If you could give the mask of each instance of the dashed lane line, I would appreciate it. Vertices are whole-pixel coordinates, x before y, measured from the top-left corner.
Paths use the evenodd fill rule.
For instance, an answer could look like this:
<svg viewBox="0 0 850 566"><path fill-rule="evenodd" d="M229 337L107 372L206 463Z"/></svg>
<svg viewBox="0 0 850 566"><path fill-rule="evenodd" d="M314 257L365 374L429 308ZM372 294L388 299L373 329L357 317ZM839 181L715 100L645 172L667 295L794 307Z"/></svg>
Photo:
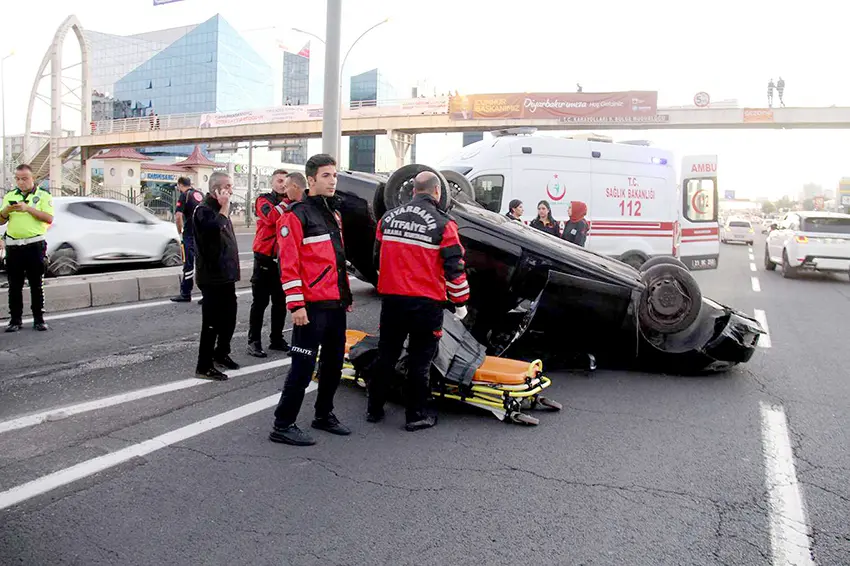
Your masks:
<svg viewBox="0 0 850 566"><path fill-rule="evenodd" d="M213 382L209 380L190 378L173 382L132 391L86 402L48 410L0 422L0 434L49 422L58 421L76 415L137 400L207 384ZM288 366L291 362L290 357L249 366L227 372L229 377L238 377L276 368Z"/></svg>
<svg viewBox="0 0 850 566"><path fill-rule="evenodd" d="M0 511L32 498L121 464L137 457L145 456L159 450L275 406L278 402L281 393L275 394L174 430L142 442L80 463L71 467L43 476L0 493ZM317 382L311 382L306 389L307 394L317 388Z"/></svg>
<svg viewBox="0 0 850 566"><path fill-rule="evenodd" d="M754 309L754 317L760 324L763 328L765 330L766 334L760 336L758 342L758 346L764 348L770 348L772 344L769 331L769 327L767 321L765 311L760 309Z"/></svg>
<svg viewBox="0 0 850 566"><path fill-rule="evenodd" d="M754 255L753 253L749 253L748 256L750 257L748 257L750 261L754 261Z"/></svg>
<svg viewBox="0 0 850 566"><path fill-rule="evenodd" d="M758 278L756 277L751 277L751 282L752 288L754 292L761 292L760 282Z"/></svg>
<svg viewBox="0 0 850 566"><path fill-rule="evenodd" d="M770 509L769 514L773 566L814 566L809 539L810 532L805 505L796 474L793 454L786 415L782 406L771 406L761 402L762 438L765 462L765 484L767 489Z"/></svg>
<svg viewBox="0 0 850 566"><path fill-rule="evenodd" d="M756 272L757 270L756 264L751 262L750 265L750 269L752 272Z"/></svg>

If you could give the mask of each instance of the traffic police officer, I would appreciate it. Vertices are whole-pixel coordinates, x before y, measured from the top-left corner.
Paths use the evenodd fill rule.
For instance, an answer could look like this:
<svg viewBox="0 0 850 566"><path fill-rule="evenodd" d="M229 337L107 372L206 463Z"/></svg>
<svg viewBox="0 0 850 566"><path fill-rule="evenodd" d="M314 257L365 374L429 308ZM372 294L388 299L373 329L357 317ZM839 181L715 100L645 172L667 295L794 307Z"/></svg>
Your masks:
<svg viewBox="0 0 850 566"><path fill-rule="evenodd" d="M10 321L6 328L6 332L16 332L22 329L23 301L23 288L24 280L29 281L34 328L45 332L48 328L44 321L44 301L43 282L46 247L45 234L49 226L53 221L53 208L52 197L49 192L35 186L32 170L28 164L21 164L16 167L15 174L17 189L9 192L4 196L0 210L0 225L8 224L5 237L7 253L6 261L9 286L9 299Z"/></svg>
<svg viewBox="0 0 850 566"><path fill-rule="evenodd" d="M236 326L237 304L235 284L240 278L240 267L238 247L229 212L232 184L230 176L222 172L214 172L209 178L209 192L201 204L194 209L193 232L197 255L197 281L203 297L202 310L202 323L196 377L206 379L225 380L229 377L213 365L217 364L225 369L236 369L240 367L230 356L232 337Z"/></svg>
<svg viewBox="0 0 850 566"><path fill-rule="evenodd" d="M271 318L270 349L287 352L290 348L283 336L286 309L284 292L281 287L276 238L278 221L284 208L294 201L301 200L306 181L300 173L288 174L284 169L277 169L272 176L272 192L258 196L255 205L255 214L257 218L256 234L253 242L254 266L251 282L253 299L250 311L247 353L258 358L267 357L262 348L261 332L265 309L271 300Z"/></svg>
<svg viewBox="0 0 850 566"><path fill-rule="evenodd" d="M302 446L315 444L315 440L295 424L307 387L311 381L320 347L319 371L320 375L312 427L339 435L348 435L351 431L341 424L333 413L333 398L340 381L345 348L346 310L350 310L352 302L343 244L341 217L335 209L336 162L329 154L311 156L304 167L309 185L309 196L301 201L292 203L283 213L278 236L282 288L286 296L286 304L294 323L291 350L292 362L275 415L274 427L269 437L272 441Z"/></svg>
<svg viewBox="0 0 850 566"><path fill-rule="evenodd" d="M190 302L195 275L195 248L193 234L193 216L195 208L203 199L202 193L191 186L191 180L186 177L180 177L177 182L177 187L180 193L176 206L175 220L178 232L182 235L183 259L183 274L181 285L180 294L170 300L176 302Z"/></svg>
<svg viewBox="0 0 850 566"><path fill-rule="evenodd" d="M457 224L446 213L438 208L441 192L440 180L433 172L424 171L414 178L414 197L410 203L386 212L378 224L375 251L379 264L378 292L383 298L380 318L379 363L376 374L369 382L367 419L370 423L383 420L387 385L409 335L407 370L405 389L406 413L406 430L414 431L435 426L436 419L424 411L430 395L430 367L442 335L443 311L448 300L461 320L465 317L469 291L464 262L464 250L459 239Z"/></svg>

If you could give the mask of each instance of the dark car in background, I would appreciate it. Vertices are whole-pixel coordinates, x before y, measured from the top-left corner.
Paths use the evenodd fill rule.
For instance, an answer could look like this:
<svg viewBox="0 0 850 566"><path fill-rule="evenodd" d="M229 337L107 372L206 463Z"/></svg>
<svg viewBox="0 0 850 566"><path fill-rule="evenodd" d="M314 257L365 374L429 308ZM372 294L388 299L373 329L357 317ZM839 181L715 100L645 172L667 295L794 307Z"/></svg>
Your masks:
<svg viewBox="0 0 850 566"><path fill-rule="evenodd" d="M667 372L685 373L724 370L750 359L763 332L758 322L745 314L701 296L700 288L686 268L675 258L653 258L638 270L616 260L587 250L482 208L470 196L475 194L463 176L450 171L437 172L421 164L404 166L389 176L340 171L337 187L347 255L353 271L361 278L374 284L378 280L373 255L376 224L385 211L412 198L412 178L424 169L438 173L444 188L440 204L458 224L460 236L466 251L466 263L471 292L468 317L464 321L475 338L486 346L489 354L523 359L540 358L551 367L598 364L609 367L631 365Z"/></svg>

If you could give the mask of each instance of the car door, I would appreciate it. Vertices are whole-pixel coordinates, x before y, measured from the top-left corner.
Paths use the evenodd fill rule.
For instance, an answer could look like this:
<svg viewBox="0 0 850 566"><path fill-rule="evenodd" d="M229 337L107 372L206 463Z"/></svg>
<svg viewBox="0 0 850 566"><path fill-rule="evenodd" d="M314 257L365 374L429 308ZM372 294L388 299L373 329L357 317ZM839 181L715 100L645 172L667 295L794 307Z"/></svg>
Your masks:
<svg viewBox="0 0 850 566"><path fill-rule="evenodd" d="M62 241L55 242L56 246L67 244L72 246L77 252L79 262L86 264L114 260L119 256L124 246L120 232L118 220L94 205L98 201L80 201L70 203L67 207L67 212L75 218L67 219L75 224L74 230L62 230L66 233Z"/></svg>
<svg viewBox="0 0 850 566"><path fill-rule="evenodd" d="M130 259L146 260L158 257L162 252L163 245L161 241L161 237L144 216L132 206L118 201L97 201L96 206L113 218L117 219L120 232L120 239L122 243L124 256Z"/></svg>

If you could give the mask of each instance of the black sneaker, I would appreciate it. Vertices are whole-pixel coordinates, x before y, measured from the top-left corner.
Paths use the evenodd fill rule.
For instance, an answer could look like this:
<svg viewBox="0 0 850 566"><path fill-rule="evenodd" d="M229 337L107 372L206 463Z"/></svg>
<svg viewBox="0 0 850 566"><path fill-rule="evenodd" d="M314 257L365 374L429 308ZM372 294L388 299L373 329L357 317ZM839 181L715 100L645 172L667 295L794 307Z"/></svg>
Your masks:
<svg viewBox="0 0 850 566"><path fill-rule="evenodd" d="M215 368L209 368L211 369L204 370L196 369L196 378L220 381L224 381L229 379L227 375Z"/></svg>
<svg viewBox="0 0 850 566"><path fill-rule="evenodd" d="M170 301L174 302L191 302L191 296L187 296L179 295L174 297L171 297Z"/></svg>
<svg viewBox="0 0 850 566"><path fill-rule="evenodd" d="M366 420L371 423L378 423L384 420L385 414L384 410L382 409L379 410L367 409Z"/></svg>
<svg viewBox="0 0 850 566"><path fill-rule="evenodd" d="M197 303L200 306L202 306L203 302L203 298L202 298L198 300Z"/></svg>
<svg viewBox="0 0 850 566"><path fill-rule="evenodd" d="M285 428L274 427L272 432L269 435L269 439L274 442L287 444L297 446L307 446L314 445L316 442L309 434L299 429L297 425L293 424Z"/></svg>
<svg viewBox="0 0 850 566"><path fill-rule="evenodd" d="M12 332L17 332L21 330L22 330L22 324L18 322L9 322L5 328L5 332L11 333Z"/></svg>
<svg viewBox="0 0 850 566"><path fill-rule="evenodd" d="M215 362L226 369L232 370L236 370L240 368L240 365L232 359L229 355L225 355L215 359Z"/></svg>
<svg viewBox="0 0 850 566"><path fill-rule="evenodd" d="M311 424L312 428L323 430L332 434L343 436L351 434L351 430L341 424L334 414L331 413L326 416L321 418L315 418Z"/></svg>
<svg viewBox="0 0 850 566"><path fill-rule="evenodd" d="M33 327L35 330L40 331L48 331L49 329L48 325L44 322L43 321L41 322L34 322Z"/></svg>
<svg viewBox="0 0 850 566"><path fill-rule="evenodd" d="M437 419L432 416L424 416L413 421L408 421L405 426L405 430L412 432L425 429L430 428L436 425Z"/></svg>
<svg viewBox="0 0 850 566"><path fill-rule="evenodd" d="M259 358L264 358L268 356L264 350L263 352L262 346L260 342L249 342L246 349L246 353L251 356Z"/></svg>
<svg viewBox="0 0 850 566"><path fill-rule="evenodd" d="M270 342L269 346L269 350L272 350L286 352L290 352L291 348L287 341L283 339L278 340L274 340Z"/></svg>

